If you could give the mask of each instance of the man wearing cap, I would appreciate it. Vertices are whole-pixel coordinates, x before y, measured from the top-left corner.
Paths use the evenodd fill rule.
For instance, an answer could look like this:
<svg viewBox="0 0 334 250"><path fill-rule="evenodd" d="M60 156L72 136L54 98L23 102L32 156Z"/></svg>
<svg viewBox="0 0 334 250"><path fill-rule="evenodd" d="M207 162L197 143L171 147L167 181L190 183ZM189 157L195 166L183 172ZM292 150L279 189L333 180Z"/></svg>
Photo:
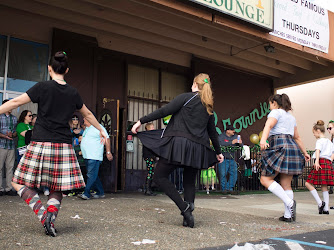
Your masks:
<svg viewBox="0 0 334 250"><path fill-rule="evenodd" d="M235 192L233 190L237 180L237 164L235 160L235 156L234 152L228 152L231 151L227 147L240 146L242 146L242 141L240 137L239 142L235 133L235 128L231 125L226 125L226 129L223 133L219 135L219 142L222 147L226 147L227 149L223 150L224 160L223 162L218 164L218 167L220 179L221 189L224 195L228 193L234 194ZM228 182L226 177L229 172L229 177Z"/></svg>

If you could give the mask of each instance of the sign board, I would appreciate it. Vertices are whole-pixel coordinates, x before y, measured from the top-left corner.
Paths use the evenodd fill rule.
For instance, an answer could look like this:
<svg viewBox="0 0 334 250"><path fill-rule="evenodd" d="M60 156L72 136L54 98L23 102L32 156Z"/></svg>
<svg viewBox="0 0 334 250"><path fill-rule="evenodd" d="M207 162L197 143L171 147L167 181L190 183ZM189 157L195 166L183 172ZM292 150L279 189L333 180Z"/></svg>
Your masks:
<svg viewBox="0 0 334 250"><path fill-rule="evenodd" d="M269 30L273 30L273 22L274 4L274 0L189 0L191 1L223 13L248 22L252 24L256 25Z"/></svg>
<svg viewBox="0 0 334 250"><path fill-rule="evenodd" d="M129 152L134 152L134 141L132 140L127 140L126 143L126 151Z"/></svg>
<svg viewBox="0 0 334 250"><path fill-rule="evenodd" d="M321 51L328 54L329 40L329 28L328 11L322 7L317 5L317 1L297 0L275 0L274 29L270 34L295 43Z"/></svg>

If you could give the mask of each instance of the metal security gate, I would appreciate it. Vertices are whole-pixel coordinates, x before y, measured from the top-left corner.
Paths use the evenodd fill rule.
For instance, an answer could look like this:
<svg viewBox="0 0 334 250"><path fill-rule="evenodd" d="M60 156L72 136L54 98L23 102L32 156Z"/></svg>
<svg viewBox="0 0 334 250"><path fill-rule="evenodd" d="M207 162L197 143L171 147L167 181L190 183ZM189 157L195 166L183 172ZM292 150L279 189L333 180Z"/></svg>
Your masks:
<svg viewBox="0 0 334 250"><path fill-rule="evenodd" d="M126 186L125 184L126 190L135 190L142 189L144 185L146 176L147 174L145 161L143 160L142 151L142 144L135 134L132 138L133 140L133 151L126 151L126 173L125 178ZM128 99L128 128L127 135L133 134L130 131L133 124L139 120L142 117L152 112L160 107L161 103L151 95L142 93L139 98L140 93L132 93L131 96L129 92ZM155 128L157 129L161 128L161 122L158 120L152 122ZM145 131L145 125L141 126L141 131Z"/></svg>

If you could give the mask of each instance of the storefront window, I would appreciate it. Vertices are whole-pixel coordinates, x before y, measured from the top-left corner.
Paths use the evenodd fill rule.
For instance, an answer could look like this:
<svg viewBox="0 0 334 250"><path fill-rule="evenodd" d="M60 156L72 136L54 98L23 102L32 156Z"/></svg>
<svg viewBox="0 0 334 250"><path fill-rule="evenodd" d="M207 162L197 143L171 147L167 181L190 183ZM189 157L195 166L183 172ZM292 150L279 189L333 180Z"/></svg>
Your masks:
<svg viewBox="0 0 334 250"><path fill-rule="evenodd" d="M14 38L11 38L10 41L9 51L8 72L7 84L6 89L11 91L22 92L26 91L36 83L47 79L48 49L48 45L32 42Z"/></svg>

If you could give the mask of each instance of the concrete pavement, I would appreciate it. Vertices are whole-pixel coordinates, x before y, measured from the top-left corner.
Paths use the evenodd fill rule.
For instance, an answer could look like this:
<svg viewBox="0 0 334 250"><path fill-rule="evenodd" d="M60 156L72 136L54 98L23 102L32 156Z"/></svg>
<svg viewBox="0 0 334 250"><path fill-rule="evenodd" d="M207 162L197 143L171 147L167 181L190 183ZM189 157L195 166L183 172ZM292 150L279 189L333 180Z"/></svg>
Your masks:
<svg viewBox="0 0 334 250"><path fill-rule="evenodd" d="M284 207L281 201L272 194L261 194L232 196L214 195L198 195L195 204L196 208L194 212L195 220L195 228L183 228L182 223L182 217L174 204L164 195L149 197L145 196L140 193L127 193L107 194L105 199L85 201L75 197L65 197L56 223L58 235L55 239L44 235L44 230L31 209L18 197L0 196L0 249L16 249L20 248L39 249L53 248L60 249L195 249L229 245L239 242L259 241L266 238L280 237L334 228L334 211L328 215L319 215L314 200L309 192L298 192L294 194L297 201L297 223L286 223L278 221L278 217L282 215ZM144 238L156 242L152 244L138 245ZM334 195L329 195L334 205ZM42 196L42 202L46 203L46 198Z"/></svg>

